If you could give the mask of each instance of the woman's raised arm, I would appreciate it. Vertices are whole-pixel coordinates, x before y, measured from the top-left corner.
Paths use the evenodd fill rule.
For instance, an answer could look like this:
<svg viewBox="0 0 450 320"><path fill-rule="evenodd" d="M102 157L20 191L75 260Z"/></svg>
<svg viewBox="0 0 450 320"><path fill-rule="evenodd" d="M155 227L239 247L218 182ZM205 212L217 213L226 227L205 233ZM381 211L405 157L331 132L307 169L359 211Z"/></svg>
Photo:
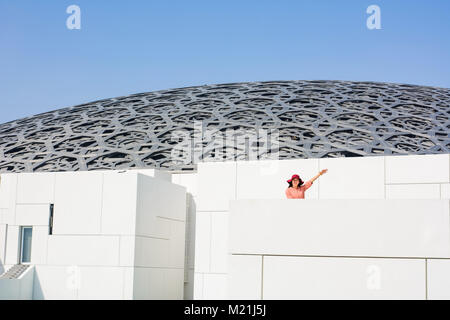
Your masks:
<svg viewBox="0 0 450 320"><path fill-rule="evenodd" d="M328 169L324 169L322 170L315 176L311 179L312 183L314 181L320 176L328 171Z"/></svg>

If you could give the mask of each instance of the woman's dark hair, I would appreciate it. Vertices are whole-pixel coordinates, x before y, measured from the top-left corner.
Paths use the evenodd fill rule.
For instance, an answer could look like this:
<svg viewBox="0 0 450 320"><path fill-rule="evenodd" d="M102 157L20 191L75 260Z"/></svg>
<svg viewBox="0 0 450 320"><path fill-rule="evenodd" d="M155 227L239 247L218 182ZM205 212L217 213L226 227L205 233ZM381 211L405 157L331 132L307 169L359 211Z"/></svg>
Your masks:
<svg viewBox="0 0 450 320"><path fill-rule="evenodd" d="M299 181L299 185L297 186L300 186L304 183L302 179L300 177ZM293 187L292 182L293 181L289 182L288 181L289 187Z"/></svg>

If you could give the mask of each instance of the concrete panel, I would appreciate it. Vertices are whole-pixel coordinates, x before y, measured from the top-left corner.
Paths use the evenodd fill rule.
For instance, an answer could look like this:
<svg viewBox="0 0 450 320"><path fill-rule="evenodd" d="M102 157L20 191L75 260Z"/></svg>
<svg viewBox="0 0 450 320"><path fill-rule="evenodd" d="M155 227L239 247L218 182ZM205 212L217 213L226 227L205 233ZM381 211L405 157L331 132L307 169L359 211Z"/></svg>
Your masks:
<svg viewBox="0 0 450 320"><path fill-rule="evenodd" d="M134 299L139 300L159 300L166 299L167 295L166 278L166 274L165 269L161 268L138 268L140 267L134 269Z"/></svg>
<svg viewBox="0 0 450 320"><path fill-rule="evenodd" d="M217 273L228 273L228 222L229 218L228 213L219 212L211 213L211 239L210 262L210 272Z"/></svg>
<svg viewBox="0 0 450 320"><path fill-rule="evenodd" d="M80 288L78 292L78 300L118 300L123 299L124 285L123 268L119 267L80 267L80 273L81 279L80 284Z"/></svg>
<svg viewBox="0 0 450 320"><path fill-rule="evenodd" d="M203 300L203 283L204 273L200 273L194 272L194 279L193 298L195 300Z"/></svg>
<svg viewBox="0 0 450 320"><path fill-rule="evenodd" d="M319 171L319 159L301 159L297 160L267 160L237 161L237 199L286 199L285 191L288 186L286 180L290 179L293 174L299 174L303 181L307 181L316 175ZM319 180L315 180L312 187L305 192L305 199L317 199L319 187L318 188Z"/></svg>
<svg viewBox="0 0 450 320"><path fill-rule="evenodd" d="M197 209L196 200L194 196L191 195L193 194L188 193L186 194L187 204L186 221L195 223L195 217Z"/></svg>
<svg viewBox="0 0 450 320"><path fill-rule="evenodd" d="M159 170L153 169L133 169L128 171L129 172L133 172L140 173L144 175L152 177L163 180L169 182L173 181L172 180L172 175L170 172L166 171Z"/></svg>
<svg viewBox="0 0 450 320"><path fill-rule="evenodd" d="M200 211L228 211L228 200L236 198L236 162L202 162L198 164L198 187L197 210Z"/></svg>
<svg viewBox="0 0 450 320"><path fill-rule="evenodd" d="M261 299L262 287L262 256L254 255L230 255L229 260L228 289L228 299L235 300L257 300Z"/></svg>
<svg viewBox="0 0 450 320"><path fill-rule="evenodd" d="M389 199L440 199L440 184L407 184L405 185L386 185L386 198Z"/></svg>
<svg viewBox="0 0 450 320"><path fill-rule="evenodd" d="M180 174L172 174L171 178L171 182L175 184L180 184Z"/></svg>
<svg viewBox="0 0 450 320"><path fill-rule="evenodd" d="M9 264L13 265L18 263L19 261L19 243L20 229L18 226L14 226L8 225L7 232L6 253L5 264Z"/></svg>
<svg viewBox="0 0 450 320"><path fill-rule="evenodd" d="M134 236L120 236L120 260L119 265L125 267L134 267L135 261L135 241L136 237Z"/></svg>
<svg viewBox="0 0 450 320"><path fill-rule="evenodd" d="M428 299L435 300L450 300L450 260L438 259L428 259L427 261Z"/></svg>
<svg viewBox="0 0 450 320"><path fill-rule="evenodd" d="M172 174L170 172L166 171L158 170L154 170L154 177L158 179L165 180L163 181L171 182L172 178Z"/></svg>
<svg viewBox="0 0 450 320"><path fill-rule="evenodd" d="M185 254L186 244L185 229L186 227L184 222L172 220L170 222L171 230L169 244L169 256L168 267L173 268L185 268Z"/></svg>
<svg viewBox="0 0 450 320"><path fill-rule="evenodd" d="M196 222L195 220L192 221L187 221L186 226L186 258L187 266L191 268L194 268L195 262L195 249L196 239L195 241L196 233ZM195 219L195 211L194 213L194 219Z"/></svg>
<svg viewBox="0 0 450 320"><path fill-rule="evenodd" d="M131 235L135 234L136 224L136 212L137 190L137 173L131 173L127 172L123 173L114 172L104 173L103 192L103 197L101 217L101 226L102 234L108 234Z"/></svg>
<svg viewBox="0 0 450 320"><path fill-rule="evenodd" d="M172 183L146 176L138 175L138 190L137 207L136 230L136 235L145 236L150 236L168 238L170 233L170 226L167 220L158 218L160 217L182 221L186 220L186 195L185 188Z"/></svg>
<svg viewBox="0 0 450 320"><path fill-rule="evenodd" d="M32 265L17 279L0 279L0 300L31 300L33 295L33 287L34 269Z"/></svg>
<svg viewBox="0 0 450 320"><path fill-rule="evenodd" d="M358 157L352 158L344 157L342 158L323 158L319 159L320 170L327 168L329 171L320 177L319 195L320 199L384 199L384 157Z"/></svg>
<svg viewBox="0 0 450 320"><path fill-rule="evenodd" d="M197 212L196 218L195 233L195 273L204 272L210 272L210 266L211 234L211 213L205 212Z"/></svg>
<svg viewBox="0 0 450 320"><path fill-rule="evenodd" d="M171 300L183 300L184 286L184 269L168 268L170 269L165 269L166 289L166 299Z"/></svg>
<svg viewBox="0 0 450 320"><path fill-rule="evenodd" d="M195 203L191 194L187 193L188 206L187 211L186 224L185 235L186 239L185 248L185 279L187 279L189 275L188 273L188 269L194 270L195 260L195 253L196 219L196 210ZM193 300L193 274L192 276L192 281L188 285L189 295Z"/></svg>
<svg viewBox="0 0 450 320"><path fill-rule="evenodd" d="M22 300L32 300L33 295L34 273L34 266L30 266L17 280L12 280L14 281L18 281L20 286L20 292L19 299Z"/></svg>
<svg viewBox="0 0 450 320"><path fill-rule="evenodd" d="M386 183L449 183L449 154L440 154L438 155L425 155L391 156L386 156Z"/></svg>
<svg viewBox="0 0 450 320"><path fill-rule="evenodd" d="M33 226L32 235L32 242L31 259L31 263L35 265L41 265L47 263L47 250L48 236L49 238L48 231L48 226Z"/></svg>
<svg viewBox="0 0 450 320"><path fill-rule="evenodd" d="M172 182L174 183L185 187L187 192L191 193L194 197L198 195L198 177L197 173L181 173L179 174L172 174Z"/></svg>
<svg viewBox="0 0 450 320"><path fill-rule="evenodd" d="M228 297L228 284L227 282L228 278L228 274L216 274L210 273L204 274L203 285L203 300L226 300Z"/></svg>
<svg viewBox="0 0 450 320"><path fill-rule="evenodd" d="M17 183L17 174L9 174L0 174L0 206L2 222L0 223L7 224L15 224L15 210Z"/></svg>
<svg viewBox="0 0 450 320"><path fill-rule="evenodd" d="M152 211L156 212L156 216L184 221L186 218L186 188L167 181L139 175L138 178L138 200L139 204L145 197L145 203L149 208L151 205Z"/></svg>
<svg viewBox="0 0 450 320"><path fill-rule="evenodd" d="M0 208L4 209L7 208L13 208L15 204L16 198L17 182L17 178L18 174L13 173L3 174L3 172L0 176Z"/></svg>
<svg viewBox="0 0 450 320"><path fill-rule="evenodd" d="M50 208L49 204L35 204L31 205L24 204L20 205L16 205L16 217L15 224L23 226L48 226L49 224L50 212Z"/></svg>
<svg viewBox="0 0 450 320"><path fill-rule="evenodd" d="M166 239L169 239L170 235L170 223L169 219L164 219L156 216L154 211L150 208L146 210L143 210L138 208L136 218L136 235L146 237L154 237Z"/></svg>
<svg viewBox="0 0 450 320"><path fill-rule="evenodd" d="M184 292L183 299L186 300L193 300L194 298L194 270L192 269L187 270L187 274L188 272L187 280L185 280L184 288Z"/></svg>
<svg viewBox="0 0 450 320"><path fill-rule="evenodd" d="M450 199L450 184L446 183L448 184L441 184L441 199Z"/></svg>
<svg viewBox="0 0 450 320"><path fill-rule="evenodd" d="M351 200L239 200L231 202L230 221L230 252L235 253L291 255L355 256L398 257L450 257L449 202L445 200Z"/></svg>
<svg viewBox="0 0 450 320"><path fill-rule="evenodd" d="M264 256L263 282L263 299L405 299L425 299L425 260L419 259L382 259L348 258L304 257L298 257Z"/></svg>
<svg viewBox="0 0 450 320"><path fill-rule="evenodd" d="M124 285L123 292L123 299L127 300L131 300L133 299L134 281L134 267L122 267L123 275L123 281Z"/></svg>
<svg viewBox="0 0 450 320"><path fill-rule="evenodd" d="M73 266L52 266L43 265L39 266L35 266L35 270L33 290L33 300L72 300L77 299L77 296L81 281L80 268Z"/></svg>
<svg viewBox="0 0 450 320"><path fill-rule="evenodd" d="M1 211L2 219L2 223L5 224L11 225L15 225L15 204L12 208L4 209L0 209Z"/></svg>
<svg viewBox="0 0 450 320"><path fill-rule="evenodd" d="M158 268L168 267L169 263L169 240L165 239L142 237L138 236L135 240L135 266L138 267L160 267Z"/></svg>
<svg viewBox="0 0 450 320"><path fill-rule="evenodd" d="M20 173L18 176L17 199L17 203L28 204L48 204L54 202L54 195L55 173Z"/></svg>
<svg viewBox="0 0 450 320"><path fill-rule="evenodd" d="M0 274L4 273L3 272L3 269L2 269L5 263L6 248L7 234L7 225L5 224L0 224Z"/></svg>
<svg viewBox="0 0 450 320"><path fill-rule="evenodd" d="M119 236L50 236L48 240L48 265L68 265L91 266L119 266Z"/></svg>
<svg viewBox="0 0 450 320"><path fill-rule="evenodd" d="M95 172L79 172L67 173L56 173L55 194L54 221L53 234L101 234L101 216L102 196L103 174Z"/></svg>
<svg viewBox="0 0 450 320"><path fill-rule="evenodd" d="M18 300L20 296L20 282L16 280L4 279L0 279L0 300Z"/></svg>

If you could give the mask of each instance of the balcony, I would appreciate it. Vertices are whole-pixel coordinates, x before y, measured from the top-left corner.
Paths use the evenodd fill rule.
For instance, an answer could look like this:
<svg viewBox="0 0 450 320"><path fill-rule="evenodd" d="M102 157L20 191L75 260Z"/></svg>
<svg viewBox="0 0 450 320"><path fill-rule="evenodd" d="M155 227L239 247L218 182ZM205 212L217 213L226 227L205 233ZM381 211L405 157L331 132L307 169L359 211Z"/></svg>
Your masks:
<svg viewBox="0 0 450 320"><path fill-rule="evenodd" d="M449 200L389 199L360 199L260 200L244 199L230 201L229 240L229 273L228 294L230 299L426 299L430 295L438 296L444 288L450 267L450 227Z"/></svg>

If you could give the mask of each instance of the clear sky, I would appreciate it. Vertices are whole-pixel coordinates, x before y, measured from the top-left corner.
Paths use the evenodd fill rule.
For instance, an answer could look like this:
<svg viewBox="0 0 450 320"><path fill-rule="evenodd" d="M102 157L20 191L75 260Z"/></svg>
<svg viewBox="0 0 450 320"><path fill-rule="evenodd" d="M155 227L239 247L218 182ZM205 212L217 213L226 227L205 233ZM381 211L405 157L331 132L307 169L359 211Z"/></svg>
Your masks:
<svg viewBox="0 0 450 320"><path fill-rule="evenodd" d="M450 88L450 0L315 0L277 0L177 1L163 0L159 1L41 0L0 0L0 123L52 110L101 99L157 90L208 84L251 81L288 80L349 80L393 82L435 86ZM81 8L81 30L68 30L66 8L74 3ZM368 5L377 4L381 10L381 30L369 30L366 25Z"/></svg>

